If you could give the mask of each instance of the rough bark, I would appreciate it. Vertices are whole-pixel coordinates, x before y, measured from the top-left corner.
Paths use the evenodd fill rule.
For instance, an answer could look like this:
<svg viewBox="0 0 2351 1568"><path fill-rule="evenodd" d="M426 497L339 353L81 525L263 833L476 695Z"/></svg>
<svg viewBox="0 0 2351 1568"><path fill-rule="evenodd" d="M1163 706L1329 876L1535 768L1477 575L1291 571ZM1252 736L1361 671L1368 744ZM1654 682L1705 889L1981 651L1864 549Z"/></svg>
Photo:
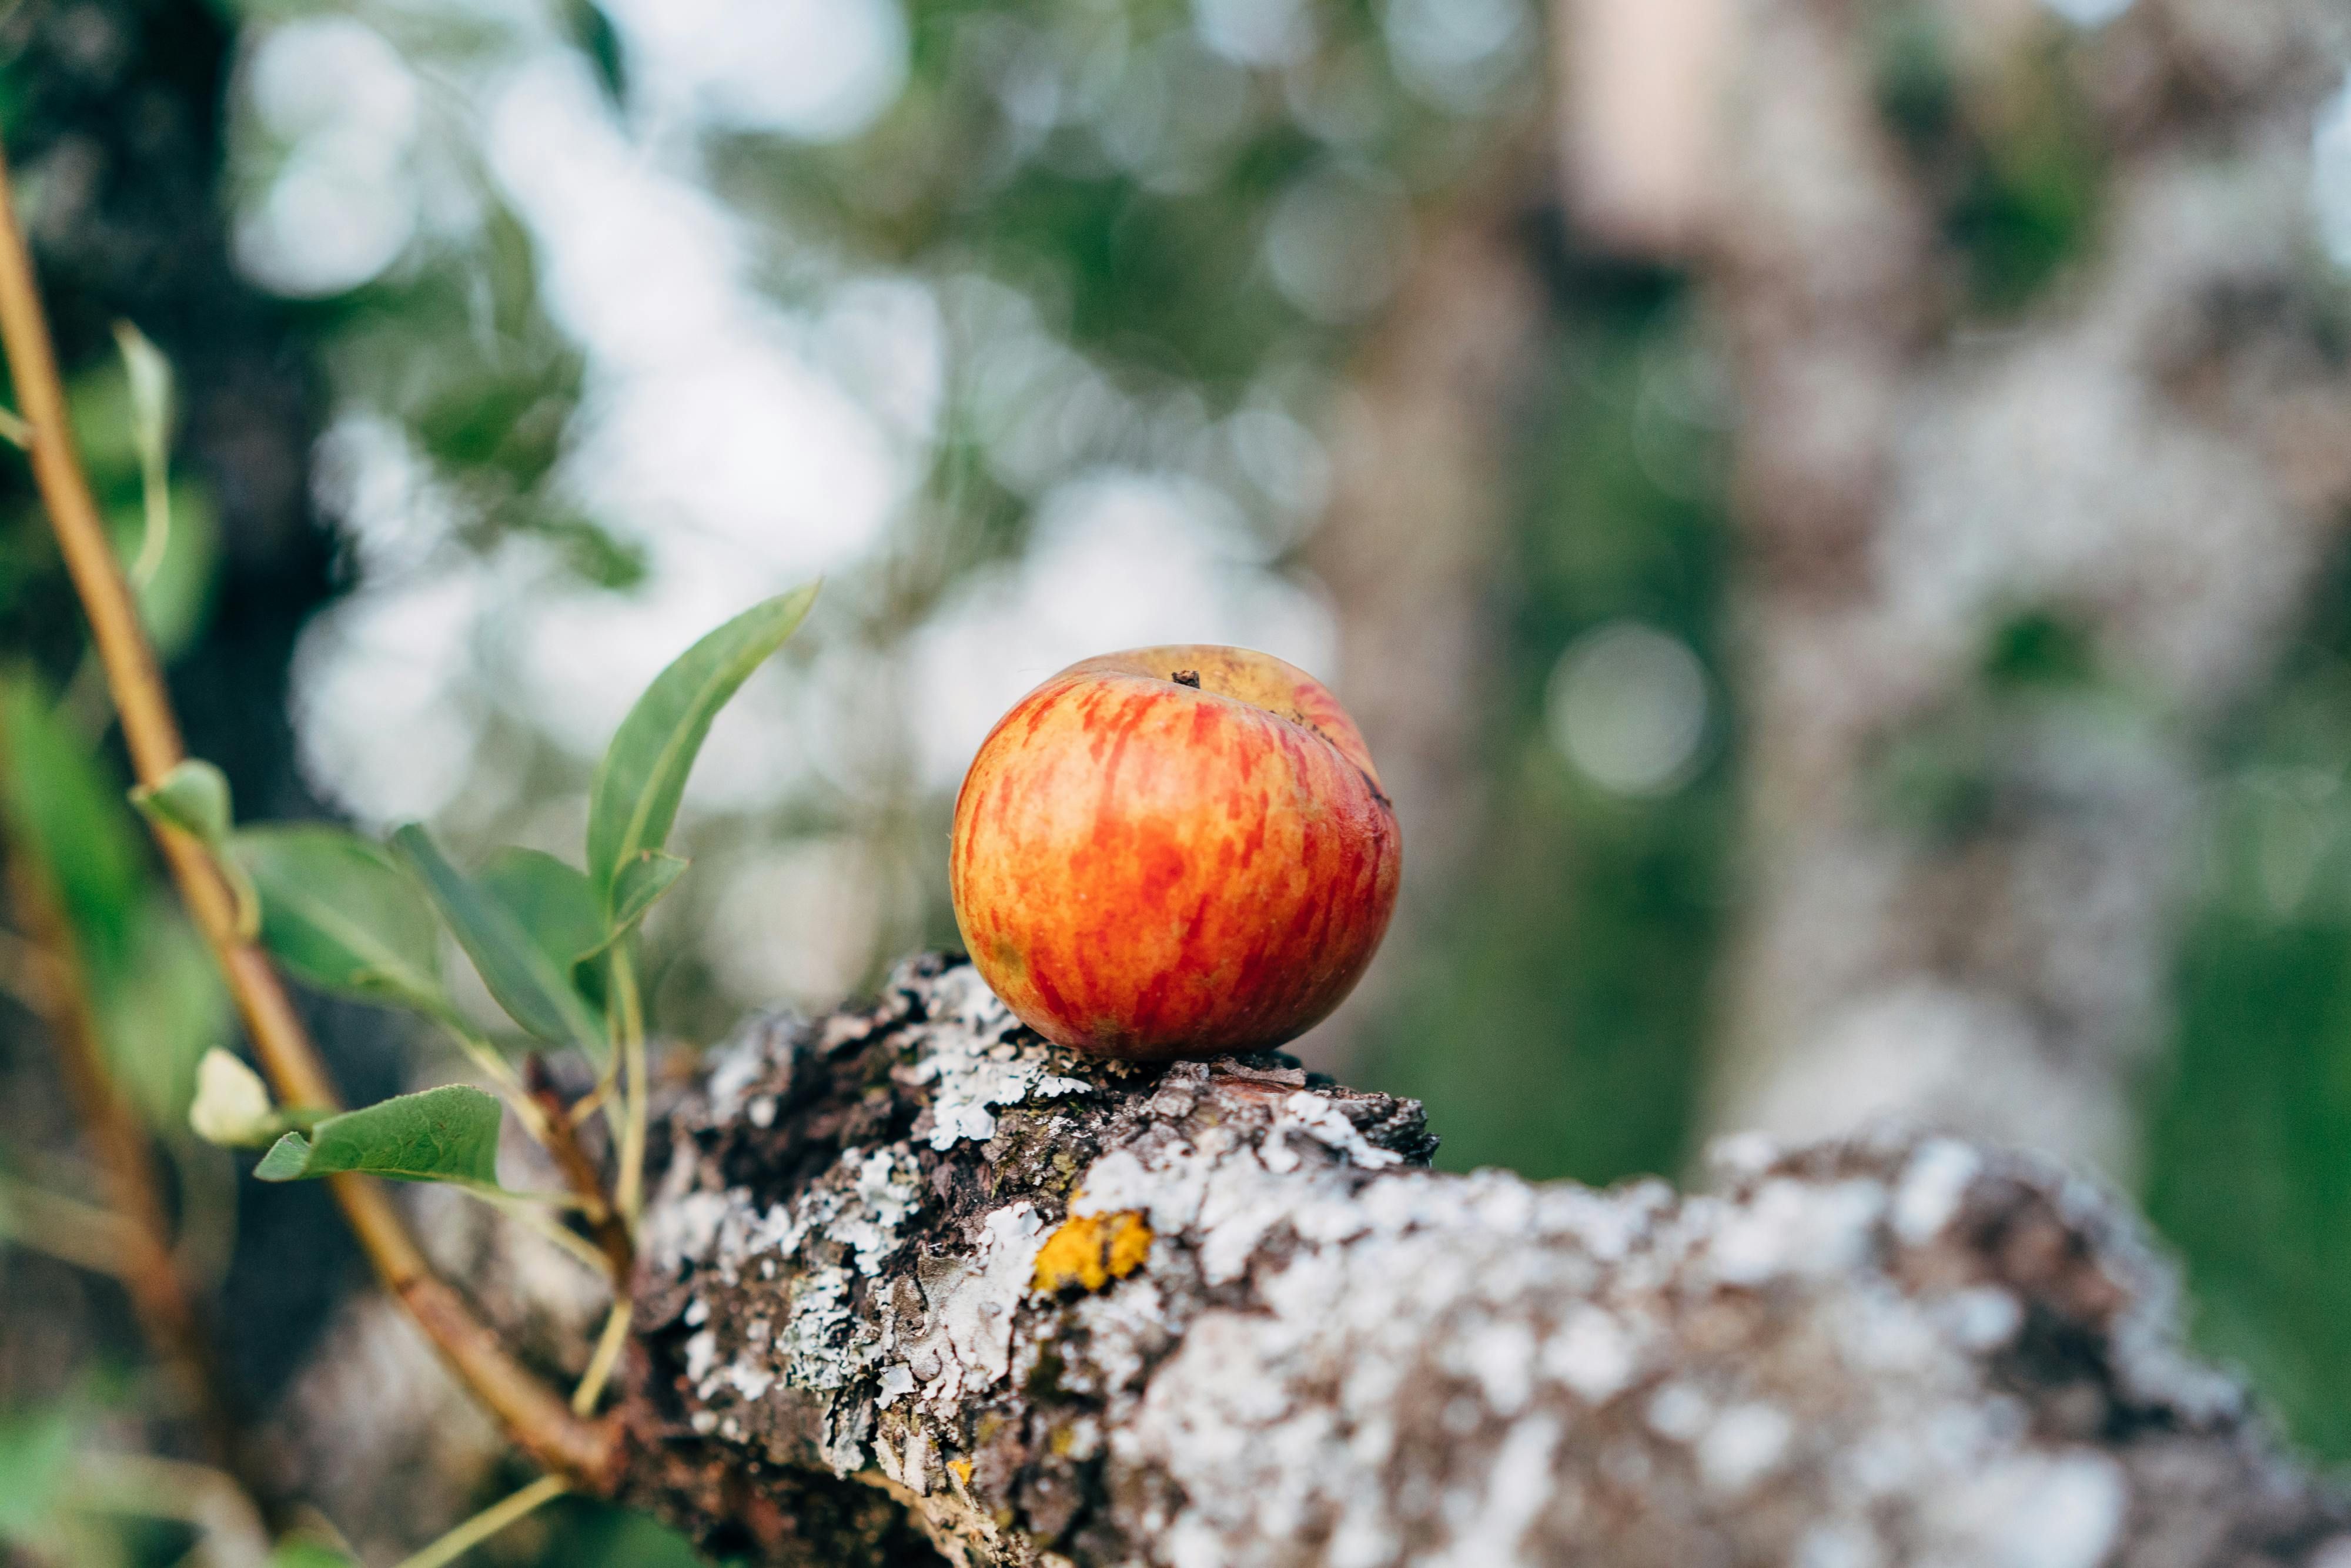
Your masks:
<svg viewBox="0 0 2351 1568"><path fill-rule="evenodd" d="M1433 1143L1416 1103L1337 1088L1270 1055L1149 1070L1079 1060L1019 1030L965 965L930 957L902 967L875 1006L815 1021L761 1019L715 1056L705 1089L672 1122L673 1157L652 1210L624 1418L634 1439L629 1497L679 1521L709 1548L777 1563L1382 1564L2004 1563L2016 1565L2339 1563L2351 1550L2351 1513L2279 1458L2233 1386L2177 1350L2170 1279L2118 1205L2051 1165L1935 1135L1894 1134L1786 1152L1750 1137L1720 1151L1721 1192L1683 1198L1654 1180L1607 1190L1425 1169Z"/></svg>
<svg viewBox="0 0 2351 1568"><path fill-rule="evenodd" d="M1742 408L1737 491L1752 565L1742 584L1753 896L1732 998L1716 1123L1814 1137L1874 1113L1922 1112L2128 1173L2134 1141L2127 1089L2155 1040L2203 738L2266 671L2343 532L2351 380L2335 325L2340 289L2312 239L2307 167L2313 114L2351 58L2351 16L2316 0L2144 0L2100 34L2074 42L2039 8L1996 0L1945 0L1904 13L1946 39L1956 120L1905 139L1885 110L1886 10L1833 0L1772 0L1748 8L1739 131L1710 275L1734 347ZM1970 173L2034 113L2079 119L2058 155L2099 171L2091 247L2019 306L1973 302L1949 225ZM2093 648L2104 692L1992 708L1981 676L1993 628L2017 612L2044 612L2076 627ZM1884 784L1902 746L1974 749L1968 819L1921 831L1887 811Z"/></svg>

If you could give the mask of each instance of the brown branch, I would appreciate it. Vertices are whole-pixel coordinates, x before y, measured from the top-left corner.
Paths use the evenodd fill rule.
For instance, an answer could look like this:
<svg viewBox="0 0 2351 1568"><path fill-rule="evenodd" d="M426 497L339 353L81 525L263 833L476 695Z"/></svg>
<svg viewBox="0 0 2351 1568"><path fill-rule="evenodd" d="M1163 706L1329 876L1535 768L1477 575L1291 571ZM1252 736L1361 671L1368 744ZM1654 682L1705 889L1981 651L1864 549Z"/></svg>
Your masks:
<svg viewBox="0 0 2351 1568"><path fill-rule="evenodd" d="M590 1236L606 1259L617 1296L626 1298L634 1260L634 1249L629 1228L613 1209L600 1170L580 1144L571 1113L559 1093L545 1083L534 1083L528 1092L545 1114L548 1130L544 1144L566 1182L583 1203L582 1216Z"/></svg>
<svg viewBox="0 0 2351 1568"><path fill-rule="evenodd" d="M142 1332L196 1416L205 1460L235 1476L266 1514L273 1492L241 1440L241 1426L197 1298L177 1265L152 1144L111 1076L78 943L33 847L18 843L9 858L9 886L17 919L41 957L37 1009L51 1034L64 1084L104 1176L109 1213L116 1222L114 1270L128 1293Z"/></svg>
<svg viewBox="0 0 2351 1568"><path fill-rule="evenodd" d="M143 785L158 785L186 755L162 674L108 539L77 451L32 263L16 213L5 157L0 154L0 338L30 433L30 464L68 570L87 614L137 777ZM538 1461L590 1490L603 1484L613 1448L607 1432L573 1416L560 1397L517 1364L451 1290L435 1277L379 1184L362 1176L328 1178L344 1215L384 1284L408 1309L455 1373ZM181 832L159 826L155 833L174 881L218 961L266 1073L287 1103L324 1107L341 1103L320 1059L269 959L238 934L232 896L203 846Z"/></svg>

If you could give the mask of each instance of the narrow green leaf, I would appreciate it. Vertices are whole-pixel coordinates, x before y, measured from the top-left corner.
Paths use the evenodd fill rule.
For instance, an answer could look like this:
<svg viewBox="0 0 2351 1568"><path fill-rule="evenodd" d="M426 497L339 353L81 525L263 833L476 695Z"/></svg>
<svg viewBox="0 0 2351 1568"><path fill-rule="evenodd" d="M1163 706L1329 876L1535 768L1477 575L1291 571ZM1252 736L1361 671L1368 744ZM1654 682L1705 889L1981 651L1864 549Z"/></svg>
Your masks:
<svg viewBox="0 0 2351 1568"><path fill-rule="evenodd" d="M173 410L172 367L159 350L129 321L118 320L113 330L126 366L132 412L133 438L141 471L142 528L141 545L128 570L128 579L135 592L154 580L170 549L172 528L168 466Z"/></svg>
<svg viewBox="0 0 2351 1568"><path fill-rule="evenodd" d="M65 1406L22 1408L0 1417L0 1542L33 1546L43 1543L70 1474L78 1423Z"/></svg>
<svg viewBox="0 0 2351 1568"><path fill-rule="evenodd" d="M637 925L689 866L691 861L659 850L644 850L622 866L613 887L612 939L616 939Z"/></svg>
<svg viewBox="0 0 2351 1568"><path fill-rule="evenodd" d="M170 664L190 647L208 624L216 602L221 551L217 505L208 486L184 477L168 484L160 505L127 502L108 508L108 529L131 582L140 614L160 657Z"/></svg>
<svg viewBox="0 0 2351 1568"><path fill-rule="evenodd" d="M342 829L319 823L241 831L230 837L228 853L260 890L262 942L298 977L321 988L376 1002L404 1006L435 1017L447 1017L453 1009L438 974L438 926L431 907L415 883L379 845Z"/></svg>
<svg viewBox="0 0 2351 1568"><path fill-rule="evenodd" d="M127 320L115 322L114 334L127 371L133 418L132 431L135 445L142 461L160 465L167 460L174 415L173 376L170 363L162 351L133 325Z"/></svg>
<svg viewBox="0 0 2351 1568"><path fill-rule="evenodd" d="M757 666L781 647L805 619L818 591L812 584L757 605L697 642L654 679L620 727L593 778L587 842L589 873L608 914L617 913L617 880L625 866L645 851L664 848L695 759L716 715Z"/></svg>
<svg viewBox="0 0 2351 1568"><path fill-rule="evenodd" d="M130 791L130 800L149 818L189 833L207 846L218 847L231 832L233 810L230 788L225 777L216 766L198 758L184 758L156 786L140 786Z"/></svg>
<svg viewBox="0 0 2351 1568"><path fill-rule="evenodd" d="M584 873L556 857L536 851L510 847L494 853L475 877L482 891L504 905L560 973L569 979L572 967L603 946L604 924L595 892Z"/></svg>
<svg viewBox="0 0 2351 1568"><path fill-rule="evenodd" d="M269 1561L268 1568L356 1568L352 1559L323 1543L306 1540L287 1540L277 1544Z"/></svg>
<svg viewBox="0 0 2351 1568"><path fill-rule="evenodd" d="M65 723L30 677L0 678L0 809L5 809L11 838L46 867L85 955L101 982L113 980L129 960L135 920L147 894L136 821L124 806L123 787Z"/></svg>
<svg viewBox="0 0 2351 1568"><path fill-rule="evenodd" d="M246 941L258 936L260 915L257 890L242 866L222 855L235 816L227 778L215 766L197 758L184 758L156 786L139 786L129 791L129 799L151 821L189 833L212 851L235 900L238 935Z"/></svg>
<svg viewBox="0 0 2351 1568"><path fill-rule="evenodd" d="M557 966L505 904L484 892L446 860L419 825L408 824L392 834L392 846L415 872L499 1005L528 1032L550 1043L580 1045L594 1052L603 1045L603 1027L571 982L567 969Z"/></svg>
<svg viewBox="0 0 2351 1568"><path fill-rule="evenodd" d="M308 1131L285 1133L257 1165L254 1175L266 1181L288 1181L356 1171L402 1180L447 1181L490 1187L496 1185L496 1156L501 1113L498 1101L485 1092L466 1085L446 1085L320 1119Z"/></svg>
<svg viewBox="0 0 2351 1568"><path fill-rule="evenodd" d="M627 104L627 69L620 36L605 8L590 0L569 0L559 10L575 46L586 55L608 99L615 110L625 110Z"/></svg>
<svg viewBox="0 0 2351 1568"><path fill-rule="evenodd" d="M120 975L94 989L100 1031L115 1078L153 1127L171 1132L184 1124L203 1055L227 1035L233 1025L229 998L208 948L174 898L151 892L132 923L128 960Z"/></svg>

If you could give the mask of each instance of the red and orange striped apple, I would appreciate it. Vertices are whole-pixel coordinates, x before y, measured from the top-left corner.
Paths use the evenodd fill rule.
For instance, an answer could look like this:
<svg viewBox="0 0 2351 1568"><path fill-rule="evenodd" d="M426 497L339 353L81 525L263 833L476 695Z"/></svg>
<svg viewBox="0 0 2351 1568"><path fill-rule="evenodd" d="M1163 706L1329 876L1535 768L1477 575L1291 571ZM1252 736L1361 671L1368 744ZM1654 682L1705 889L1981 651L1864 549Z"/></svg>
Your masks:
<svg viewBox="0 0 2351 1568"><path fill-rule="evenodd" d="M1033 690L997 724L968 770L956 805L951 859L951 891L959 928L978 971L1016 1015L1044 1037L1083 1052L1138 1061L1198 1058L1281 1044L1327 1015L1354 986L1384 936L1396 895L1402 847L1397 823L1361 734L1330 692L1301 670L1264 653L1217 645L1172 645L1110 654L1076 664Z"/></svg>

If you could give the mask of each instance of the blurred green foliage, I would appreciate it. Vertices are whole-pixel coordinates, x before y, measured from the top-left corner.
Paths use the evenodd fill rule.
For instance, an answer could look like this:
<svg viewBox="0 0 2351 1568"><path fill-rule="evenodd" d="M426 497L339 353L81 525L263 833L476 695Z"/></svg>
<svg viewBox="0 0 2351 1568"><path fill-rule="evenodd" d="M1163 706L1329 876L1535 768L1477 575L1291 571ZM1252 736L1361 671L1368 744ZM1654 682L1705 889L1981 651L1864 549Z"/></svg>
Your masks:
<svg viewBox="0 0 2351 1568"><path fill-rule="evenodd" d="M153 1127L178 1135L193 1090L196 1061L228 1030L228 1002L210 956L178 904L149 870L143 835L119 779L29 674L0 679L0 821L10 853L23 853L67 923L88 972L116 1077Z"/></svg>
<svg viewBox="0 0 2351 1568"><path fill-rule="evenodd" d="M2338 563L2300 639L2266 695L2222 728L2203 812L2196 908L2180 946L2171 1052L2149 1089L2147 1201L2151 1219L2183 1255L2199 1338L2207 1350L2245 1368L2298 1438L2331 1459L2351 1457L2351 558Z"/></svg>
<svg viewBox="0 0 2351 1568"><path fill-rule="evenodd" d="M0 1543L36 1547L50 1543L57 1507L79 1434L77 1421L68 1406L54 1406L0 1413Z"/></svg>
<svg viewBox="0 0 2351 1568"><path fill-rule="evenodd" d="M1873 22L1878 108L1939 208L1941 236L1964 272L1967 308L1996 317L2018 312L2088 250L2097 233L2105 161L2071 76L2072 41L2056 32L2005 59L1994 72L1962 68L1950 12L1916 0L1878 7Z"/></svg>
<svg viewBox="0 0 2351 1568"><path fill-rule="evenodd" d="M1486 739L1488 806L1480 840L1396 1009L1376 1027L1369 1075L1379 1086L1424 1099L1442 1141L1437 1163L1454 1170L1499 1164L1530 1175L1599 1181L1680 1168L1687 1155L1712 1002L1709 985L1729 914L1736 731L1721 667L1725 581L1732 547L1719 482L1724 435L1709 354L1683 287L1666 277L1599 268L1577 280L1514 465L1519 493L1496 617L1503 667ZM1692 647L1710 670L1710 712L1698 773L1681 787L1654 796L1613 795L1574 770L1546 729L1548 695L1560 656L1581 634L1626 617L1667 632Z"/></svg>
<svg viewBox="0 0 2351 1568"><path fill-rule="evenodd" d="M502 1553L495 1541L479 1554L487 1562L518 1564L531 1563L591 1568L700 1568L707 1561L698 1556L683 1538L646 1516L584 1500L566 1499L547 1510L541 1542L519 1542Z"/></svg>

